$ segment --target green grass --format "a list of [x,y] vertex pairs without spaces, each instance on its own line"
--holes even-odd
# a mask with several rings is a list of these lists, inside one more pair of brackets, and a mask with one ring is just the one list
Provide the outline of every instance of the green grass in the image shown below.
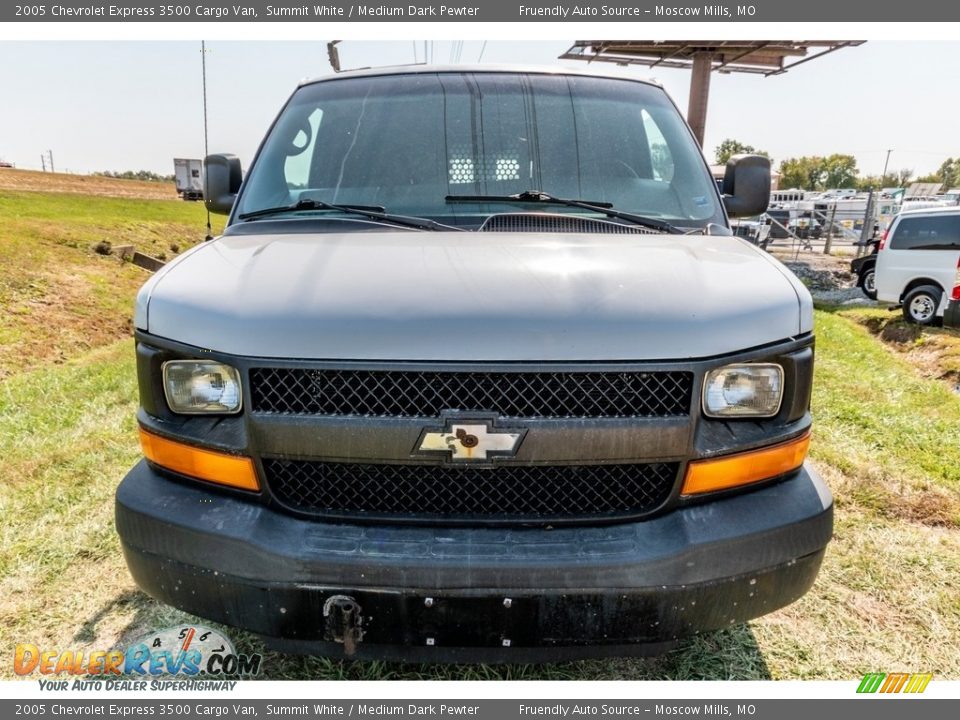
[[107,578],[123,582],[118,573],[118,547],[112,525],[111,488],[138,454],[134,440],[136,397],[132,341],[123,341],[88,354],[80,361],[16,376],[0,384],[0,596],[0,648],[36,638],[41,642],[72,644],[75,623],[88,613],[88,604],[116,596]]
[[886,341],[888,347],[899,353],[908,355],[912,365],[919,368],[924,376],[939,378],[949,382],[951,388],[956,388],[960,383],[960,330],[934,327],[923,328],[906,322],[900,312],[892,312],[886,308],[870,307],[834,309],[841,316],[856,321]]
[[[205,238],[205,214],[200,204],[171,200],[146,200],[49,193],[0,191],[0,308],[0,379],[39,363],[60,362],[129,334],[133,299],[137,289],[148,278],[148,273],[113,256],[96,255],[93,248],[103,240],[114,246],[132,245],[148,255],[169,259]],[[222,219],[215,219],[215,232],[222,228]]]
[[[960,420],[960,400],[936,381],[923,378],[853,320],[818,311],[814,460],[832,486],[837,498],[836,535],[815,588],[796,604],[746,625],[692,639],[661,658],[563,663],[549,666],[414,666],[284,656],[267,652],[263,667],[269,678],[384,679],[667,679],[852,678],[871,670],[931,671],[938,677],[960,678],[960,657],[955,650],[960,634],[960,537],[955,518],[905,517],[897,508],[898,498],[920,499],[933,492],[935,502],[957,502],[958,490],[956,429]],[[105,648],[146,631],[189,620],[184,614],[155,602],[136,590],[126,572],[112,524],[112,495],[117,482],[138,457],[134,418],[136,404],[132,344],[124,340],[65,364],[9,377],[0,387],[0,648],[22,640],[61,647]],[[265,652],[256,637],[230,630],[241,650]]]
[[815,387],[816,437],[814,456],[849,474],[864,478],[868,474],[882,473],[884,477],[913,488],[937,488],[960,492],[960,444],[957,440],[960,423],[960,398],[945,384],[930,381],[915,371],[908,359],[895,356],[865,329],[841,316],[820,313],[817,334],[817,383]]
[[[147,254],[173,256],[169,245],[179,243],[182,250],[204,237],[206,217],[202,204],[178,201],[79,195],[75,194],[0,191],[0,215],[4,218],[11,240],[22,239],[27,243],[16,243],[17,247],[37,249],[34,242],[37,238],[47,239],[66,247],[82,248],[106,239],[116,246],[131,243]],[[23,229],[34,230],[24,237]],[[223,223],[213,217],[219,228]]]

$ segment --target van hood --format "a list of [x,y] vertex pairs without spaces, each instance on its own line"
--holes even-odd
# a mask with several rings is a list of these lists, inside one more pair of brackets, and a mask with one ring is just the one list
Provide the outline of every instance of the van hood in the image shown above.
[[687,359],[721,355],[778,341],[812,331],[812,300],[803,285],[775,259],[739,238],[711,236],[420,232],[375,232],[242,235],[226,236],[193,249],[157,273],[138,295],[135,325],[150,334],[218,352],[257,357],[317,359],[464,361],[575,361]]

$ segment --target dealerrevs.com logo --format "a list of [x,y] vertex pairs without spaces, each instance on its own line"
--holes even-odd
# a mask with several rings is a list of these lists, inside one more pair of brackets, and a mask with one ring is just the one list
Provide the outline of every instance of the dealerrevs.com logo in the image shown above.
[[36,674],[47,676],[189,676],[208,675],[231,676],[251,676],[259,673],[262,656],[258,654],[247,655],[237,653],[231,640],[218,631],[201,626],[179,626],[148,634],[130,644],[126,649],[96,650],[90,651],[45,649],[29,643],[17,644],[14,655],[14,672],[21,677]]

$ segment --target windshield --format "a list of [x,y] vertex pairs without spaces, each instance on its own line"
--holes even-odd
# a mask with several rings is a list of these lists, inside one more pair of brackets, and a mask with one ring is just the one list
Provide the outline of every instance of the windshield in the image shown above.
[[[278,119],[244,183],[236,217],[311,199],[333,204],[379,206],[391,213],[430,218],[460,226],[477,226],[493,212],[557,212],[592,215],[591,211],[575,207],[531,205],[492,200],[481,204],[448,203],[447,196],[507,196],[535,189],[557,197],[609,204],[617,210],[666,221],[680,227],[701,228],[710,222],[725,223],[714,184],[697,146],[674,106],[660,88],[627,80],[511,73],[438,73],[343,79],[310,84],[297,91]],[[325,215],[331,210],[318,209],[296,214]]]

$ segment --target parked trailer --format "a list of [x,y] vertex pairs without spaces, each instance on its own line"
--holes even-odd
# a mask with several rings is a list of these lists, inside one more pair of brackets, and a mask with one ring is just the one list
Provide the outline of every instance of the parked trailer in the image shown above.
[[179,195],[185,200],[195,201],[204,199],[202,182],[203,162],[199,159],[192,159],[174,158],[176,188]]

